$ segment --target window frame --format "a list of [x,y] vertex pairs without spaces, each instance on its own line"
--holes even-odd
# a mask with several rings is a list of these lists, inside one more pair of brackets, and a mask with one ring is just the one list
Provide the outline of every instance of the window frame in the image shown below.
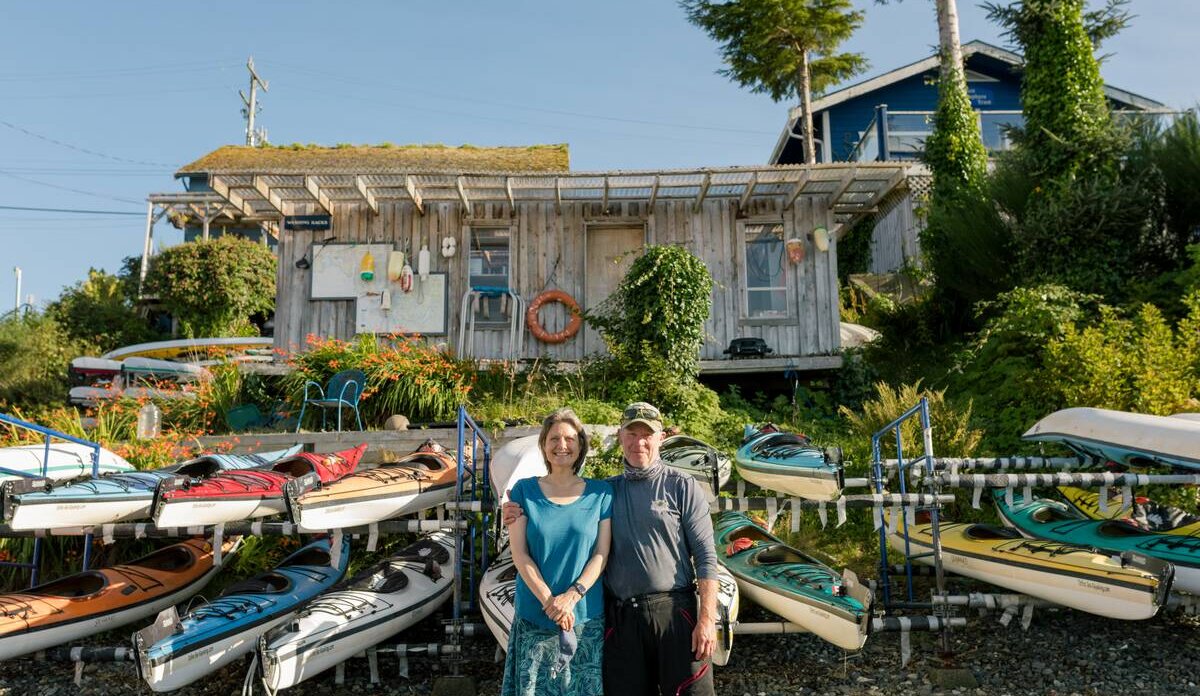
[[[508,253],[507,284],[508,289],[515,292],[516,272],[516,267],[518,256],[516,252],[517,226],[503,220],[487,221],[480,220],[465,225],[466,238],[464,263],[466,267],[466,283],[468,291],[475,286],[471,279],[476,276],[472,271],[472,257],[476,235],[481,231],[487,230],[508,231]],[[504,317],[498,318],[484,319],[477,313],[474,319],[474,325],[476,329],[489,330],[506,330],[510,328],[510,321]],[[509,311],[517,311],[512,306]]]
[[[796,314],[794,294],[793,273],[788,267],[792,265],[787,259],[786,242],[790,234],[790,226],[787,220],[777,217],[739,219],[737,226],[738,261],[740,277],[739,288],[740,305],[739,310],[739,323],[743,325],[757,325],[790,324],[795,322]],[[748,265],[748,245],[750,228],[769,227],[776,225],[781,227],[781,242],[780,257],[782,276],[782,285],[758,288],[753,290],[776,292],[783,289],[785,302],[784,313],[765,316],[751,316],[750,311],[750,293]]]

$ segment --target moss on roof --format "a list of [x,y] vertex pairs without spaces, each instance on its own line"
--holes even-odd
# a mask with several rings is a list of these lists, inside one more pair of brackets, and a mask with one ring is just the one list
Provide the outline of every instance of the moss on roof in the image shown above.
[[438,144],[404,145],[385,144],[370,146],[339,144],[333,147],[296,143],[291,145],[259,147],[237,146],[222,147],[179,169],[176,174],[181,175],[215,172],[228,173],[303,173],[307,174],[415,172],[428,173],[443,172],[464,173],[505,172],[559,172],[569,170],[569,152],[566,144],[507,147],[447,146]]

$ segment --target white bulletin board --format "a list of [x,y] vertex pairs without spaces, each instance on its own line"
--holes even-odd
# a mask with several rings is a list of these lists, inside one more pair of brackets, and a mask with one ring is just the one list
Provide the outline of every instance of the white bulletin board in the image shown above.
[[[411,292],[404,293],[397,282],[386,282],[386,271],[383,283],[372,283],[378,286],[359,294],[356,299],[356,334],[418,333],[424,335],[443,335],[447,333],[448,312],[447,277],[446,272],[432,273],[423,281],[418,277],[414,277]],[[390,309],[383,309],[382,294],[384,290],[390,292]],[[377,270],[376,281],[380,277]]]
[[[370,244],[338,243],[324,244],[317,242],[310,248],[312,275],[310,299],[315,300],[338,299],[356,299],[365,292],[381,290],[387,283],[387,273],[388,255],[394,248],[392,244]],[[363,281],[360,277],[361,260],[368,251],[373,255],[375,264],[375,274],[373,281]]]

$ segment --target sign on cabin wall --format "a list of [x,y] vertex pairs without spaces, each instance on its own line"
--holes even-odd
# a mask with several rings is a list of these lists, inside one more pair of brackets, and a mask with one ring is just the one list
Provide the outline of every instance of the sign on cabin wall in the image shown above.
[[[392,244],[353,244],[339,243],[323,244],[318,242],[313,244],[310,252],[311,258],[312,276],[310,298],[314,300],[356,299],[366,292],[382,290],[387,282],[387,266],[390,252],[394,249]],[[368,252],[373,265],[372,280],[363,279],[363,262]]]
[[332,215],[297,215],[297,216],[284,216],[284,229],[290,231],[326,231],[332,228]]
[[423,280],[419,275],[413,278],[409,292],[404,292],[402,283],[387,281],[386,274],[381,289],[367,291],[356,298],[356,334],[367,334],[418,333],[424,335],[446,335],[448,318],[447,273],[431,273]]

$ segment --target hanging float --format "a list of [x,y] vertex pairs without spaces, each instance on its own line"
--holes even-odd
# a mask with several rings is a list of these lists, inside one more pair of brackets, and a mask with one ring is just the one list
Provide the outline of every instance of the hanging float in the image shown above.
[[[560,344],[565,342],[576,335],[582,326],[581,310],[577,302],[567,293],[561,290],[549,290],[541,293],[531,301],[526,312],[526,323],[531,334],[541,342],[551,344]],[[545,305],[554,302],[563,304],[570,313],[570,318],[567,324],[562,330],[552,333],[547,331],[540,323],[538,317],[539,310]]]

